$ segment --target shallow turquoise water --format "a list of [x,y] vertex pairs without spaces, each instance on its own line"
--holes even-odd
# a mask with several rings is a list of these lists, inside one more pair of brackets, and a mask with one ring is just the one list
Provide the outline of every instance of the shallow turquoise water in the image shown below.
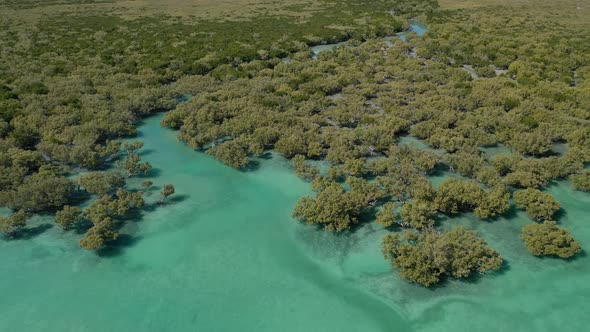
[[342,42],[335,43],[329,44],[323,44],[317,45],[310,47],[311,50],[313,54],[312,57],[317,60],[317,55],[322,52],[327,51],[331,51],[340,47],[345,46],[348,42],[349,41],[344,41]]
[[406,32],[401,32],[395,36],[404,41],[408,40],[407,39],[407,35],[409,32],[413,32],[417,34],[419,36],[423,36],[427,31],[427,26],[424,24],[420,22],[416,21],[410,21],[410,29]]
[[[65,233],[53,228],[29,240],[0,241],[1,274],[0,293],[0,331],[371,331],[496,331],[501,330],[572,331],[585,329],[590,297],[590,265],[585,255],[571,262],[529,256],[518,236],[519,229],[529,221],[520,212],[510,219],[482,222],[468,215],[443,222],[444,227],[461,224],[477,230],[507,259],[506,271],[470,282],[449,282],[437,289],[423,289],[400,280],[379,253],[379,242],[385,231],[372,223],[351,234],[336,235],[293,221],[289,215],[297,198],[309,192],[309,186],[293,175],[288,163],[278,158],[262,161],[258,170],[239,172],[218,163],[208,156],[195,152],[178,142],[173,132],[159,127],[160,117],[152,117],[140,127],[140,137],[145,143],[143,158],[157,166],[155,184],[174,183],[177,190],[177,199],[166,207],[145,213],[140,221],[130,223],[123,231],[130,235],[129,245],[109,257],[101,257],[78,248],[79,235]],[[569,183],[564,182],[549,189],[567,211],[560,220],[586,248],[590,248],[590,195],[571,191]],[[51,217],[37,218],[36,223],[51,222]],[[148,199],[154,202],[159,197],[155,190]]]
[[425,34],[427,32],[428,28],[424,23],[418,21],[412,20],[410,22],[410,31],[412,31],[416,33],[417,35],[421,36]]

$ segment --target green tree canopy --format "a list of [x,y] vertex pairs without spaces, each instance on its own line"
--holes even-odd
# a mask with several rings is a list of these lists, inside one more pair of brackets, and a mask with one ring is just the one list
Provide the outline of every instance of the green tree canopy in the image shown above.
[[560,208],[560,204],[548,193],[544,193],[537,189],[530,188],[528,189],[521,190],[514,192],[514,198],[518,207],[525,210],[530,217],[537,220],[550,220],[553,216]]
[[152,167],[149,162],[141,162],[141,157],[136,153],[129,153],[119,164],[126,172],[127,170],[128,177],[132,177],[138,174],[146,174],[150,171]]
[[161,193],[161,198],[160,202],[163,203],[165,202],[167,198],[175,193],[175,189],[174,185],[170,184],[165,184],[162,186]]
[[301,178],[305,180],[310,181],[317,177],[320,173],[318,169],[313,167],[306,163],[305,156],[301,155],[297,155],[292,158],[292,164],[295,170],[296,175]]
[[534,223],[524,226],[522,230],[521,237],[524,241],[527,248],[534,256],[556,256],[562,258],[570,258],[578,253],[582,250],[579,242],[575,241],[569,230],[560,227],[553,221],[548,220],[543,223]]
[[582,172],[577,174],[573,174],[570,178],[575,189],[582,191],[589,192],[590,192],[590,170],[586,170]]
[[30,216],[26,211],[22,209],[13,213],[8,217],[0,217],[0,233],[4,233],[10,236],[13,236],[25,227],[27,220]]
[[68,203],[74,191],[75,187],[74,183],[67,178],[51,172],[40,170],[38,173],[26,178],[20,186],[13,190],[0,195],[0,203],[3,202],[13,209],[25,209],[29,211],[46,211],[58,209]]
[[78,179],[78,184],[86,190],[87,192],[100,195],[101,196],[112,193],[118,189],[123,187],[126,183],[125,178],[118,173],[114,172],[89,172],[81,175]]
[[65,230],[69,229],[73,226],[78,222],[82,220],[82,210],[78,207],[66,205],[63,209],[57,212],[55,218],[55,222],[61,227]]
[[215,147],[207,151],[210,155],[211,154],[218,160],[229,166],[239,169],[244,168],[248,165],[249,161],[247,150],[245,145],[235,140],[231,140],[222,143]]
[[327,230],[334,231],[341,231],[349,229],[360,221],[361,214],[365,210],[367,203],[363,195],[355,192],[346,192],[339,184],[333,183],[318,193],[315,199],[308,196],[301,198],[297,203],[293,213],[293,217],[299,220],[312,224],[316,224],[323,225]]
[[84,236],[79,242],[80,246],[84,249],[94,251],[102,249],[107,246],[109,242],[116,240],[120,234],[116,231],[117,225],[115,221],[110,218],[106,217],[93,223],[95,225],[89,229]]
[[386,259],[392,260],[393,267],[400,269],[400,274],[403,278],[427,287],[434,285],[446,277],[459,278],[467,278],[476,273],[482,274],[492,270],[498,270],[501,266],[503,261],[499,253],[489,247],[484,239],[478,237],[476,232],[468,230],[462,227],[458,227],[451,230],[447,230],[440,233],[431,228],[420,232],[413,230],[407,230],[402,233],[393,233],[386,236],[382,243],[382,252]]

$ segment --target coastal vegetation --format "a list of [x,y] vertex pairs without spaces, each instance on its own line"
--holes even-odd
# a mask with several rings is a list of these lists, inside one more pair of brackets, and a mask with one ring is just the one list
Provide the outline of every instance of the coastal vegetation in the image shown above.
[[[141,160],[142,141],[121,142],[121,138],[135,136],[138,120],[153,113],[167,111],[161,124],[177,130],[178,139],[243,172],[254,168],[261,158],[274,151],[291,162],[296,175],[309,182],[315,194],[301,198],[294,206],[293,218],[336,232],[351,232],[362,223],[375,221],[391,232],[382,241],[382,254],[410,281],[429,287],[448,278],[467,278],[502,268],[503,259],[480,235],[461,227],[452,227],[453,216],[470,212],[487,223],[510,212],[511,199],[536,222],[522,228],[522,241],[532,254],[570,258],[582,250],[568,230],[557,225],[559,203],[543,190],[556,181],[570,178],[574,188],[588,192],[590,152],[590,39],[586,30],[562,20],[568,11],[552,16],[528,3],[457,10],[438,9],[436,1],[339,1],[337,8],[322,0],[301,22],[286,13],[215,19],[168,15],[127,17],[101,14],[94,10],[34,18],[2,16],[0,76],[0,205],[8,207],[13,213],[0,219],[0,231],[11,237],[19,236],[33,213],[54,213],[57,224],[65,230],[82,229],[81,247],[98,251],[116,242],[121,226],[146,204],[144,195],[154,183],[144,179],[139,188],[127,184],[129,178],[149,178],[154,166]],[[416,17],[429,25],[425,36],[410,32],[403,39],[384,39],[406,29]],[[347,40],[346,46],[314,55],[309,46]],[[162,185],[159,202],[162,206],[175,191],[173,184]],[[30,8],[10,2],[1,6],[24,15]],[[431,180],[435,174],[449,175],[439,184]],[[287,11],[302,11],[302,5],[295,3]],[[185,95],[193,96],[186,102],[178,102]],[[425,144],[426,149],[407,141]]]
[[[498,7],[456,12],[439,12],[429,15],[429,31],[425,37],[410,36],[408,42],[396,41],[391,47],[378,38],[319,54],[317,61],[304,52],[293,55],[289,63],[276,62],[271,67],[246,69],[248,76],[229,74],[212,81],[210,75],[178,81],[178,85],[190,85],[195,96],[187,103],[166,114],[161,124],[177,129],[179,138],[198,150],[202,150],[233,167],[247,169],[256,157],[273,150],[291,160],[296,174],[311,183],[316,195],[303,198],[295,205],[294,218],[335,231],[353,230],[358,224],[374,219],[395,231],[406,228],[435,233],[440,216],[470,213],[490,222],[510,211],[510,198],[534,220],[553,220],[560,206],[551,195],[542,191],[553,182],[571,176],[576,188],[582,188],[590,153],[586,132],[588,124],[588,82],[578,73],[587,71],[587,38],[576,29],[536,14],[514,14],[510,8]],[[427,180],[430,173],[445,171],[457,174],[435,187]],[[427,144],[432,150],[418,150],[415,146],[396,143],[404,137],[418,138]],[[440,273],[433,279],[408,279],[428,286],[446,276],[465,277],[469,274]],[[307,160],[318,160],[328,165],[327,173],[313,167]],[[552,253],[550,241],[539,241],[537,247]],[[488,155],[486,150],[503,147],[504,153]],[[475,78],[465,70],[465,65],[473,66],[478,74]],[[556,145],[567,145],[566,151],[557,152]],[[530,238],[523,238],[530,250]]]
[[550,220],[543,223],[534,223],[527,225],[523,228],[521,236],[525,243],[527,248],[533,255],[540,256],[556,256],[562,258],[569,258],[582,251],[580,244],[576,241],[568,230],[557,226],[555,222]]
[[577,174],[573,174],[570,178],[574,187],[575,188],[581,191],[586,191],[586,192],[590,191],[590,171],[586,170]]
[[519,190],[514,193],[514,198],[517,205],[521,208],[525,209],[527,213],[531,218],[539,220],[551,220],[555,213],[559,210],[560,206],[550,194],[545,193],[533,188],[527,188],[529,189]]
[[406,230],[401,233],[390,234],[385,237],[382,244],[382,251],[384,256],[393,261],[393,266],[400,269],[401,276],[409,280],[425,286],[430,286],[439,282],[443,277],[464,278],[470,277],[475,273],[483,274],[491,270],[498,270],[501,266],[503,261],[499,253],[488,247],[486,242],[474,232],[461,227],[439,233],[431,228],[422,232],[414,230]]
[[[303,49],[308,45],[351,38],[368,38],[406,29],[404,18],[391,18],[388,1],[366,2],[342,1],[336,9],[328,2],[319,2],[312,9],[297,1],[290,1],[279,7],[282,19],[268,13],[263,3],[248,14],[241,10],[230,15],[230,5],[211,5],[211,14],[196,19],[144,3],[141,9],[132,9],[119,2],[69,1],[57,4],[26,1],[0,3],[0,73],[0,205],[10,208],[14,213],[1,219],[2,232],[16,238],[27,226],[27,220],[35,213],[55,213],[57,224],[65,230],[75,229],[86,233],[80,243],[82,247],[93,250],[102,249],[117,239],[117,232],[132,210],[143,207],[141,192],[149,190],[154,182],[145,179],[140,188],[129,188],[124,178],[149,177],[152,165],[141,160],[142,141],[121,143],[120,138],[135,136],[137,121],[152,113],[173,109],[177,104],[180,89],[168,84],[186,75],[211,73],[212,78],[235,72],[234,66],[256,60],[249,68],[272,66],[271,58]],[[216,149],[216,156],[237,167],[243,167],[246,159],[234,141]],[[175,192],[174,185],[162,186],[160,204]],[[233,35],[237,24],[245,34]],[[202,7],[197,7],[191,14],[202,14]],[[255,20],[244,19],[243,15],[257,16]],[[78,206],[86,202],[90,204],[85,210]]]

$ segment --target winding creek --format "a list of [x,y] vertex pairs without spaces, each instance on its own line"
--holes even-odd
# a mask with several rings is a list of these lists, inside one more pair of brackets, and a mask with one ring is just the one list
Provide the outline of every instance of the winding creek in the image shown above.
[[[393,35],[383,37],[383,41],[390,46],[392,46],[395,40],[401,40],[406,41],[408,34],[413,32],[420,36],[424,35],[427,31],[427,26],[423,23],[416,20],[410,20],[410,28],[406,31],[400,32]],[[327,44],[321,44],[309,47],[312,53],[312,59],[317,59],[318,54],[327,51],[331,51],[336,49],[347,45],[350,41],[342,41],[342,42]],[[285,57],[281,59],[284,62],[291,62],[291,57]]]
[[[407,41],[407,35],[412,32],[420,36],[424,35],[427,31],[427,26],[421,22],[414,20],[410,20],[410,28],[406,31],[400,32],[390,36],[386,36],[383,38],[387,44],[391,46],[396,39],[399,39],[403,41]],[[331,44],[324,44],[313,46],[310,48],[313,53],[313,58],[316,59],[318,54],[325,51],[330,51],[346,45],[349,42],[347,41],[340,42]]]

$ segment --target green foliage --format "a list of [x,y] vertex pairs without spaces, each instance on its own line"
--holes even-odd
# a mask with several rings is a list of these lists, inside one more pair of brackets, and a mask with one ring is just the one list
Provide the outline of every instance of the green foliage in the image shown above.
[[424,200],[419,199],[415,199],[404,203],[401,209],[400,214],[404,224],[404,226],[409,226],[417,229],[421,229],[426,227],[430,227],[434,225],[434,221],[433,219],[437,213],[437,209],[436,205],[432,202]]
[[144,205],[144,201],[140,192],[130,192],[124,189],[118,189],[114,196],[107,195],[99,198],[84,211],[84,216],[95,224],[106,218],[119,219],[126,217],[128,212],[133,209],[140,208]]
[[47,86],[42,82],[31,82],[26,84],[21,87],[22,91],[19,92],[21,93],[36,94],[48,94],[49,90]]
[[123,161],[118,164],[128,173],[128,177],[132,177],[138,174],[142,174],[146,175],[150,171],[152,167],[149,162],[141,162],[141,157],[136,153],[130,153],[125,157]]
[[485,197],[479,202],[477,207],[473,210],[475,215],[482,219],[489,219],[504,214],[510,207],[509,198],[510,200],[510,194],[504,186],[497,186],[487,193],[486,197]]
[[428,287],[440,282],[444,277],[467,278],[476,273],[482,274],[492,270],[498,270],[501,266],[503,261],[499,253],[487,246],[486,241],[478,236],[476,232],[467,230],[461,226],[441,233],[429,228],[421,232],[413,230],[406,230],[402,234],[394,233],[387,235],[382,241],[382,252],[386,259],[392,260],[393,267],[400,269],[400,276],[412,282]]
[[576,241],[574,239],[568,229],[561,228],[553,221],[548,220],[543,223],[533,223],[523,227],[521,237],[524,241],[527,248],[534,256],[556,256],[562,258],[569,258],[582,251],[580,244]]
[[514,154],[497,154],[491,161],[492,165],[501,176],[503,176],[516,170],[520,161],[523,160],[521,156]]
[[360,222],[361,215],[368,205],[363,195],[355,192],[346,192],[340,185],[333,183],[317,194],[315,199],[308,196],[301,198],[297,203],[293,213],[293,217],[299,220],[304,221],[310,224],[316,224],[323,225],[327,231],[343,231],[349,229]]
[[590,171],[586,170],[578,174],[572,174],[570,178],[575,189],[582,191],[589,192],[590,190]]
[[216,159],[221,161],[226,164],[235,168],[245,168],[249,164],[249,160],[248,156],[247,149],[244,145],[239,142],[235,140],[231,140],[222,143],[213,149],[212,149],[207,152],[213,154]]
[[434,201],[438,209],[442,212],[452,214],[456,214],[463,211],[473,211],[484,198],[484,191],[478,184],[473,181],[454,178],[450,178],[441,183],[436,193],[436,197]]
[[82,187],[88,192],[102,196],[112,193],[118,189],[124,187],[126,183],[125,178],[118,173],[112,172],[89,172],[91,173],[82,174],[78,179],[78,184]]
[[175,193],[175,189],[174,185],[170,184],[165,184],[162,186],[161,193],[161,198],[160,202],[163,203],[165,202],[167,198]]
[[45,172],[41,169],[40,171],[25,179],[22,184],[13,190],[4,192],[0,197],[0,202],[15,210],[22,209],[35,212],[40,211],[48,211],[58,209],[68,203],[75,188],[74,182],[62,176],[57,175],[52,172]]
[[72,228],[74,225],[82,220],[82,210],[78,207],[66,205],[63,209],[57,212],[55,218],[55,222],[61,227],[65,230]]
[[91,221],[93,225],[86,233],[84,237],[80,240],[80,246],[85,249],[90,250],[98,250],[103,248],[119,236],[117,229],[120,224],[120,221],[127,217],[130,211],[143,207],[144,201],[141,192],[130,192],[120,187],[113,196],[109,195],[102,196],[94,201],[83,213],[84,217]]
[[[37,212],[54,211],[71,202],[75,185],[59,171],[47,171],[55,165],[71,166],[75,172],[103,168],[122,153],[118,138],[136,135],[135,123],[144,116],[172,109],[161,123],[178,130],[178,138],[235,168],[247,168],[250,156],[259,156],[271,149],[292,160],[297,175],[312,181],[317,198],[302,198],[293,213],[300,219],[341,231],[359,222],[363,212],[387,201],[377,215],[378,223],[423,229],[433,224],[437,212],[453,214],[469,210],[482,219],[492,218],[508,210],[509,187],[540,188],[555,180],[570,176],[576,188],[589,188],[584,165],[590,161],[589,109],[587,64],[590,44],[585,23],[565,24],[559,20],[570,14],[543,14],[550,7],[525,4],[475,8],[458,11],[437,11],[437,1],[425,0],[398,1],[338,1],[338,7],[321,0],[317,8],[306,10],[305,25],[291,16],[262,14],[243,20],[140,15],[131,20],[112,13],[85,11],[86,6],[77,6],[65,15],[45,15],[25,20],[7,19],[30,4],[7,3],[10,10],[0,14],[2,55],[0,65],[0,205]],[[117,237],[117,226],[131,208],[140,206],[140,195],[122,190],[124,183],[120,176],[100,172],[80,180],[86,190],[102,196],[84,213],[95,225],[80,244],[91,249],[101,248]],[[138,154],[143,142],[123,143],[123,156],[119,164],[129,176],[148,173],[151,167]],[[410,33],[406,42],[387,47],[380,37],[409,27],[405,17],[429,19],[429,31],[423,38]],[[448,180],[436,192],[426,178],[442,165],[470,180]],[[352,39],[346,47],[311,58],[308,45]],[[528,211],[547,219],[554,207],[545,200],[523,199]],[[332,163],[326,178],[307,164],[306,157]],[[510,148],[514,153],[489,158],[481,151],[491,146]],[[554,142],[567,143],[570,149],[562,156],[552,151]],[[434,152],[394,142],[418,138],[417,146],[439,149]],[[480,78],[473,79],[462,68],[470,64]],[[178,97],[188,93],[194,97],[178,106]],[[58,7],[39,4],[35,11]],[[287,64],[277,58],[288,55],[292,61]],[[334,182],[345,182],[349,192]]]
[[0,233],[4,233],[10,236],[14,236],[15,235],[26,226],[27,219],[31,216],[25,210],[21,209],[16,212],[12,213],[9,217],[0,217]]
[[395,212],[399,206],[396,202],[386,202],[381,208],[378,212],[376,216],[376,221],[377,223],[386,227],[390,227],[399,222],[399,214]]
[[543,132],[539,130],[536,130],[532,132],[515,133],[513,138],[509,142],[510,146],[515,150],[523,154],[527,154],[536,156],[540,156],[548,153],[551,148],[553,143],[551,135],[548,133]]
[[146,180],[147,181],[142,181],[141,185],[144,189],[148,189],[152,187],[153,183],[152,181]]
[[442,183],[437,190],[434,202],[439,210],[444,213],[450,214],[454,214],[465,211],[473,211],[475,215],[483,219],[487,219],[495,217],[504,213],[509,209],[509,199],[510,195],[504,186],[498,186],[488,191],[485,190],[475,182],[471,180],[463,180],[455,178],[449,178]]
[[123,148],[126,152],[129,155],[135,153],[144,146],[144,143],[141,141],[134,141],[136,142],[125,143],[123,144]]
[[349,175],[351,176],[358,177],[366,176],[368,172],[368,171],[365,165],[366,161],[365,158],[360,158],[356,159],[349,159],[345,161],[342,167],[345,172]]
[[107,246],[110,242],[116,240],[120,234],[116,231],[117,225],[111,218],[105,217],[104,219],[98,220],[93,225],[79,241],[80,246],[84,249],[94,251],[102,249]]
[[412,198],[425,199],[431,199],[434,191],[430,183],[424,176],[432,170],[438,161],[438,157],[427,151],[419,151],[406,145],[399,145],[401,146],[391,147],[388,151],[389,158],[376,160],[369,164],[368,169],[376,176],[376,182],[389,196],[394,197],[400,201],[405,201]]
[[10,132],[9,137],[16,147],[24,149],[32,150],[39,141],[39,132],[34,128],[28,125],[20,124],[14,126]]
[[421,0],[407,0],[403,1],[398,1],[393,3],[393,11],[397,13],[398,12],[402,14],[409,15],[415,15],[420,14],[429,13],[435,10],[439,6],[437,1],[433,0],[429,0],[425,1]]
[[383,188],[379,186],[379,184],[374,182],[370,182],[363,178],[355,177],[351,176],[346,179],[345,183],[350,189],[353,193],[363,197],[363,198],[367,205],[374,206],[380,204],[384,199],[388,197],[387,192],[383,190]]
[[281,136],[278,140],[275,145],[275,149],[280,153],[286,158],[292,158],[297,155],[307,155],[308,144],[303,136],[299,133],[293,133],[293,134]]
[[514,192],[514,199],[518,207],[525,210],[530,217],[537,220],[551,220],[554,215],[560,208],[560,204],[548,193],[544,193],[537,189],[528,188],[530,189],[521,190]]
[[587,149],[590,145],[590,128],[585,127],[583,128],[579,128],[573,131],[567,135],[567,139],[569,143],[573,146]]
[[319,174],[319,169],[312,167],[306,163],[304,155],[297,155],[292,158],[292,164],[295,170],[295,174],[299,177],[305,180],[310,181],[316,178]]

